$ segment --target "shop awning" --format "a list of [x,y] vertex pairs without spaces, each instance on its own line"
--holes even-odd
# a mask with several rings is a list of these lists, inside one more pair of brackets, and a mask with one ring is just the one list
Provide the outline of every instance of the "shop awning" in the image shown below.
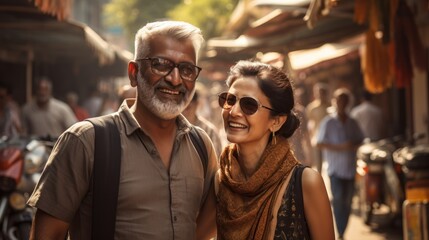
[[295,51],[289,53],[288,55],[290,63],[292,69],[297,70],[304,69],[322,62],[327,61],[341,57],[354,52],[358,55],[360,43],[342,43],[332,44],[328,43],[323,45],[320,47],[312,49]]
[[[352,37],[362,33],[365,27],[355,23],[353,19],[353,1],[347,0],[341,1],[337,7],[331,9],[329,13],[314,20],[315,16],[311,21],[311,26],[309,26],[310,20],[304,21],[305,17],[311,8],[310,4],[317,1],[302,0],[288,1],[277,1],[273,0],[267,1],[256,0],[252,1],[242,1],[237,8],[242,10],[237,11],[244,20],[237,16],[232,19],[231,26],[236,29],[229,29],[229,35],[209,40],[207,44],[208,55],[221,58],[224,55],[232,57],[236,56],[243,57],[246,53],[253,55],[258,52],[269,52],[273,51],[286,53],[299,50],[316,48],[326,43],[333,42],[339,42],[344,39]],[[232,37],[231,33],[235,31],[236,36]],[[245,26],[240,26],[244,23],[248,24]]]
[[65,58],[72,58],[78,60],[83,63],[95,60],[101,66],[112,64],[117,56],[123,55],[123,51],[119,51],[115,47],[104,40],[95,32],[85,24],[69,20],[59,21],[56,16],[52,16],[44,13],[30,2],[21,0],[3,1],[0,4],[0,33],[0,59],[4,61],[12,60],[19,61],[21,55],[31,55],[30,57],[40,62],[47,62],[60,61]]
[[133,57],[130,52],[118,48],[106,41],[87,25],[67,19],[70,8],[70,0],[0,0],[0,70],[5,82],[17,89],[25,89],[25,92],[19,90],[16,94],[19,101],[23,103],[32,99],[32,86],[36,78],[45,75],[50,76],[55,86],[56,94],[60,95],[71,89],[82,91],[86,86],[95,85],[101,79],[113,79],[125,77],[127,63]]

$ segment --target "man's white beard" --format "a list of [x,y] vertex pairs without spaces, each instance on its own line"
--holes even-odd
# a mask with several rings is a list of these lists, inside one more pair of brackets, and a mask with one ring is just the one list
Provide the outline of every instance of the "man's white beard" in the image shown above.
[[174,102],[162,102],[158,99],[155,97],[148,100],[152,102],[151,103],[147,105],[152,112],[156,115],[162,119],[169,120],[175,118],[185,109],[187,105],[183,102],[179,104],[177,104]]
[[155,86],[148,85],[148,82],[139,76],[138,80],[142,87],[138,91],[138,97],[141,102],[155,115],[162,119],[166,120],[170,120],[175,118],[182,113],[182,112],[187,106],[192,98],[195,88],[192,93],[188,93],[183,100],[179,104],[174,101],[170,101],[164,102],[158,99],[155,93],[156,84]]

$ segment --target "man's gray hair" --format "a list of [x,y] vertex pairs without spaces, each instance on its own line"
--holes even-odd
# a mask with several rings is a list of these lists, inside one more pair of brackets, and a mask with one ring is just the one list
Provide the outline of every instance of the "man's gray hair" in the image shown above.
[[177,40],[184,40],[189,39],[192,41],[195,51],[197,59],[198,57],[199,51],[204,41],[202,34],[200,29],[191,24],[185,22],[179,21],[158,21],[156,22],[148,23],[137,32],[135,38],[135,50],[134,59],[137,59],[145,57],[150,53],[150,46],[149,42],[153,36],[163,36],[170,37]]

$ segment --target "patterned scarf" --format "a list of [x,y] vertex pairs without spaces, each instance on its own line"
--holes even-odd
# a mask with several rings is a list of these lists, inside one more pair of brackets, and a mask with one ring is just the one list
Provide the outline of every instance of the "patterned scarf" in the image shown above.
[[269,144],[262,155],[260,165],[256,172],[247,181],[241,170],[237,158],[237,148],[235,144],[229,145],[222,153],[220,157],[220,179],[219,190],[217,196],[217,210],[218,240],[261,240],[266,238],[272,217],[272,209],[279,190],[284,180],[292,170],[298,163],[290,149],[287,139],[279,137],[276,145]]

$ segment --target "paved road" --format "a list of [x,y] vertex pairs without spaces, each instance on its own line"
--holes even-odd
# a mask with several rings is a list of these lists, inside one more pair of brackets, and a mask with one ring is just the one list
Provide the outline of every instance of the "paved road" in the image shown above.
[[402,231],[402,227],[400,224],[394,225],[388,223],[385,213],[381,211],[373,217],[373,220],[370,226],[365,225],[361,219],[358,214],[359,213],[358,209],[357,198],[355,197],[353,205],[353,213],[350,217],[349,224],[344,236],[345,240],[399,240],[403,239]]
[[[358,204],[358,198],[355,196],[353,200],[352,213],[350,217],[348,226],[345,233],[344,238],[346,240],[403,240],[402,230],[402,226],[400,224],[394,225],[388,223],[387,220],[384,209],[381,209],[374,215],[373,220],[370,226],[365,225],[359,215]],[[322,175],[324,178],[326,186],[328,190],[328,194],[330,195],[330,190],[329,179],[326,174],[325,176],[327,164],[324,163],[322,171]]]

